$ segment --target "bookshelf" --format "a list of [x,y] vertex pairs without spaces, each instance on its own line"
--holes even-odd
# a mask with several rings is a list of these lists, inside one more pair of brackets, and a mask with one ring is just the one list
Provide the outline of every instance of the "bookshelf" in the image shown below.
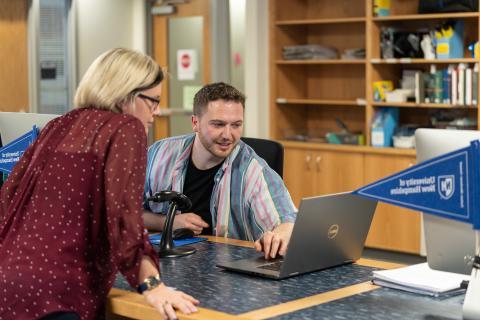
[[[285,144],[285,181],[297,206],[302,197],[335,192],[349,191],[415,164],[415,153],[414,149],[378,148],[371,147],[371,123],[377,108],[396,107],[399,111],[399,124],[427,125],[432,112],[453,110],[479,122],[478,104],[473,106],[453,105],[447,103],[379,102],[373,100],[373,81],[392,80],[398,89],[403,70],[416,70],[427,72],[432,64],[441,69],[453,64],[464,64],[471,65],[480,62],[465,51],[465,58],[436,60],[412,58],[383,59],[381,55],[380,37],[383,26],[411,30],[417,28],[431,28],[440,22],[450,19],[461,19],[464,23],[466,43],[478,40],[480,31],[479,12],[436,14],[417,14],[418,0],[391,0],[390,16],[376,18],[373,14],[373,0],[270,0],[270,137]],[[366,244],[371,247],[415,253],[420,252],[420,217],[419,213],[381,203],[377,211]],[[285,60],[282,55],[282,47],[305,44],[318,44],[337,48],[339,53],[351,48],[365,48],[365,58],[352,60],[336,59],[301,60]],[[342,120],[352,132],[362,133],[365,138],[365,146],[327,144],[324,137],[327,132],[339,132],[337,118]]]

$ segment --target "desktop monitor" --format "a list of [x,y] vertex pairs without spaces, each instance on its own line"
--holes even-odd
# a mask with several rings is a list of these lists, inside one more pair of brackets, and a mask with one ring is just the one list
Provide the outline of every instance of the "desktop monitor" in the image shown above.
[[4,112],[0,112],[0,133],[3,145],[6,145],[17,138],[32,130],[32,127],[35,125],[41,129],[45,126],[46,123],[55,118],[59,116],[59,115],[46,114],[28,113]]
[[[471,274],[471,265],[467,265],[464,257],[468,256],[473,257],[475,252],[475,238],[473,226],[469,224],[424,213],[423,218],[427,259],[429,266],[433,269],[466,274]],[[480,140],[480,131],[466,130],[430,129],[418,129],[415,133],[417,162],[419,163],[429,159],[455,150],[469,146],[472,140]]]

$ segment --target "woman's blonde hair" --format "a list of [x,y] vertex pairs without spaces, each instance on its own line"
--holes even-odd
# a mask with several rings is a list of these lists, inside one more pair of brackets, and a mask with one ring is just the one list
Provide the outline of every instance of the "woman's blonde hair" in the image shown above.
[[150,57],[138,52],[122,48],[116,48],[108,51],[99,56],[90,66],[83,77],[77,89],[74,100],[74,108],[80,108],[91,107],[110,110],[116,112],[121,112],[120,104],[128,99],[133,99],[136,93],[157,86],[163,79],[163,73],[159,65]]

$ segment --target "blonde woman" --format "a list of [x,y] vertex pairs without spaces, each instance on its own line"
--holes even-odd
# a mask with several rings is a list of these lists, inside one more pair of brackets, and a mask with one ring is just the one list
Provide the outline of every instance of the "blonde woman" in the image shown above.
[[157,257],[146,236],[141,213],[146,161],[146,135],[159,104],[163,74],[159,66],[147,55],[124,49],[113,49],[99,56],[88,69],[76,92],[74,110],[48,123],[38,138],[26,151],[1,189],[0,226],[0,319],[98,319],[104,317],[106,298],[118,270],[166,319],[176,319],[175,308],[186,314],[196,311],[197,300],[179,291],[173,291],[161,283]]

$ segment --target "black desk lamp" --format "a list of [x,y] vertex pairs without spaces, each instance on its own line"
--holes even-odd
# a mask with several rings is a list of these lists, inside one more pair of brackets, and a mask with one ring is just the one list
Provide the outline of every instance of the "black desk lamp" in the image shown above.
[[188,210],[191,206],[191,202],[189,198],[183,194],[175,191],[162,191],[155,194],[151,197],[147,201],[160,202],[170,201],[171,203],[168,210],[160,243],[159,254],[160,258],[178,257],[192,254],[196,252],[196,249],[189,247],[175,247],[173,241],[173,225],[176,210],[183,211]]

